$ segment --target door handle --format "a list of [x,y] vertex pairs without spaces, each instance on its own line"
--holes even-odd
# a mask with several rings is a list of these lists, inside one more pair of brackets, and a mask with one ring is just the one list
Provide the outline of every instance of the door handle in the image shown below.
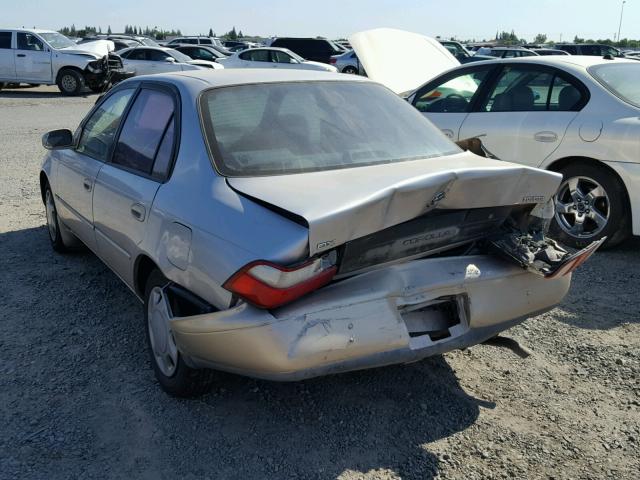
[[134,218],[139,221],[142,222],[145,220],[146,210],[144,206],[138,203],[131,205],[131,213]]
[[93,184],[92,183],[91,179],[87,178],[86,177],[83,181],[83,186],[86,191],[91,192]]
[[26,57],[26,55],[24,54],[16,54],[17,57]]
[[539,142],[548,143],[552,143],[557,141],[558,140],[558,136],[555,132],[547,131],[542,131],[544,132],[539,132],[535,134],[534,135],[534,139]]

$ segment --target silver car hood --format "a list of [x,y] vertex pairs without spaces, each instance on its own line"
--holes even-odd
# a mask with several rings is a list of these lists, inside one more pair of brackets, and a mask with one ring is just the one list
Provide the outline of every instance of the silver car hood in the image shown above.
[[443,157],[364,167],[267,177],[228,178],[227,183],[238,192],[306,219],[309,227],[309,249],[311,255],[415,218],[435,208],[462,209],[528,204],[545,203],[553,196],[561,181],[561,174],[480,157],[468,152]]
[[349,40],[369,78],[388,87],[397,94],[413,91],[426,82],[446,71],[460,65],[459,61],[444,47],[436,39],[419,34],[390,28],[380,28],[352,34]]
[[96,59],[104,57],[114,50],[114,42],[107,40],[97,40],[80,44],[74,47],[67,47],[60,49],[60,51],[68,54],[91,55],[95,57]]

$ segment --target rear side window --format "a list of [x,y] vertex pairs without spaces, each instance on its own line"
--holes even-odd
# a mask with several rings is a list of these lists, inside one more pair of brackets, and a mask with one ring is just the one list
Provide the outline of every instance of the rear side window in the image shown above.
[[11,49],[12,32],[0,32],[0,49]]
[[175,110],[174,98],[166,92],[150,89],[142,89],[131,108],[121,132],[115,150],[112,162],[132,170],[148,175],[152,174],[154,162],[158,154],[162,154],[164,163],[168,163],[171,155],[166,159],[167,151],[171,152],[173,148],[173,137],[167,140],[170,144],[163,147],[162,143],[168,131],[174,132],[173,125]]

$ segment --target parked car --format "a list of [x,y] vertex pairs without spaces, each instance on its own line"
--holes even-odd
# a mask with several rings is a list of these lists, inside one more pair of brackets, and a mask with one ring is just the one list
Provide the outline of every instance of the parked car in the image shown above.
[[270,45],[272,47],[285,48],[292,51],[307,60],[329,64],[332,56],[342,54],[343,50],[330,41],[325,39],[307,38],[279,37],[274,40]]
[[78,95],[83,91],[85,86],[96,92],[105,90],[111,83],[116,83],[129,75],[124,70],[121,58],[113,53],[113,42],[101,40],[80,45],[76,44],[60,33],[47,30],[25,29],[0,29],[0,89],[7,83],[20,83],[56,85],[64,95]]
[[509,47],[497,47],[487,48],[483,47],[477,51],[476,55],[482,55],[494,57],[499,58],[516,58],[534,56],[538,55],[535,51],[523,48]]
[[114,43],[114,50],[117,51],[127,48],[141,45],[141,43],[134,40],[117,38],[100,38],[96,37],[85,37],[76,44],[80,45],[98,40],[108,40]]
[[559,174],[479,157],[460,149],[419,113],[386,88],[360,77],[295,70],[249,71],[229,70],[134,78],[123,82],[98,101],[74,134],[60,129],[42,137],[47,154],[39,177],[52,247],[63,252],[80,241],[94,251],[142,301],[152,367],[162,388],[173,395],[192,395],[205,391],[213,380],[209,367],[266,379],[291,380],[410,361],[476,344],[560,302],[570,286],[571,273],[597,246],[571,256],[543,236],[549,202],[562,179]]
[[212,47],[204,45],[175,45],[174,49],[188,56],[194,60],[204,60],[212,62],[216,62],[220,59],[227,58],[227,56],[221,53],[217,50]]
[[85,37],[77,42],[80,44],[90,41],[101,40],[109,40],[114,42],[116,52],[117,51],[132,46],[142,45],[155,47],[160,46],[155,40],[144,36],[119,34],[97,34],[95,35]]
[[397,93],[405,92],[410,84],[422,85],[405,95],[412,104],[453,140],[480,137],[488,156],[561,173],[564,179],[555,198],[556,212],[551,230],[564,244],[579,247],[606,237],[608,246],[617,245],[631,235],[640,235],[640,159],[638,155],[640,131],[640,100],[635,80],[640,73],[638,61],[578,56],[539,56],[517,59],[505,59],[462,66],[439,64],[440,73],[433,67],[427,76],[415,65],[390,62],[388,55],[381,54],[368,45],[403,41],[407,57],[430,59],[429,65],[435,65],[442,56],[416,34],[386,29],[379,29],[355,35],[350,39],[371,79],[381,78]]
[[171,48],[165,47],[134,47],[117,52],[122,58],[125,68],[132,71],[137,75],[193,70],[205,68],[214,69],[219,69],[224,68],[219,64],[213,61],[199,60],[195,60],[180,52]]
[[317,70],[322,71],[333,72],[337,71],[335,67],[318,62],[308,61],[291,51],[283,48],[274,48],[267,47],[263,48],[257,48],[240,51],[226,58],[217,60],[226,68],[268,68],[291,69]]
[[494,58],[494,57],[487,55],[477,54],[473,54],[466,49],[460,42],[454,41],[438,40],[440,44],[442,44],[461,64],[484,60],[490,60]]
[[556,44],[555,48],[566,52],[572,55],[601,56],[610,55],[614,57],[625,57],[620,50],[611,46],[603,44]]
[[557,49],[545,48],[542,48],[538,49],[532,49],[535,53],[542,56],[557,55],[569,55],[569,53],[563,50]]
[[165,43],[165,46],[170,47],[174,45],[185,44],[190,44],[207,45],[214,46],[223,47],[223,45],[219,38],[215,37],[195,36],[184,36],[175,38]]
[[364,74],[360,66],[357,56],[353,50],[347,52],[340,55],[336,55],[332,56],[330,60],[330,64],[334,66],[339,72],[349,74]]

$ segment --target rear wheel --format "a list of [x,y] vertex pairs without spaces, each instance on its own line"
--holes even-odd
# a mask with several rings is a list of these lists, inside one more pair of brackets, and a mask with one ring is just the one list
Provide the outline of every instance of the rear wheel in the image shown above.
[[574,163],[560,170],[564,177],[555,198],[555,216],[551,231],[561,242],[576,248],[581,248],[606,236],[605,247],[612,247],[624,241],[630,234],[625,189],[620,180],[604,168],[595,165],[580,163]]
[[146,283],[145,294],[145,323],[147,339],[151,362],[155,375],[163,390],[171,395],[181,397],[191,397],[203,394],[210,390],[213,380],[214,372],[207,369],[193,369],[187,365],[178,349],[170,327],[170,312],[164,288],[169,282],[158,269],[152,271]]
[[349,74],[357,74],[358,72],[357,68],[353,66],[348,66],[343,69],[342,73]]
[[58,76],[57,85],[60,90],[64,95],[71,96],[79,95],[82,91],[85,85],[84,77],[78,72],[72,69],[63,69]]

